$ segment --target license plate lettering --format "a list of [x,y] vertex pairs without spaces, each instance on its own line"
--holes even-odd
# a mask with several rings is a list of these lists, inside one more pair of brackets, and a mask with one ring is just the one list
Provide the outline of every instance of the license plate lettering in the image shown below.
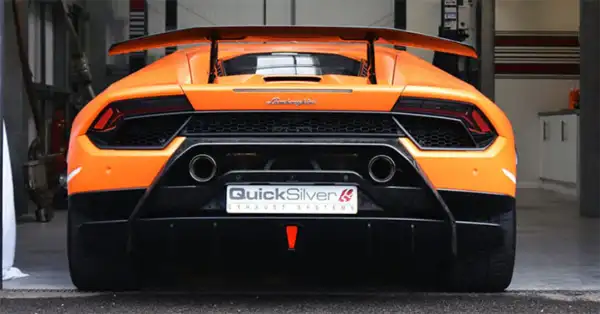
[[357,199],[357,188],[353,186],[304,186],[256,185],[233,185],[227,187],[227,197],[226,201],[227,213],[253,213],[276,214],[356,214],[358,202]]

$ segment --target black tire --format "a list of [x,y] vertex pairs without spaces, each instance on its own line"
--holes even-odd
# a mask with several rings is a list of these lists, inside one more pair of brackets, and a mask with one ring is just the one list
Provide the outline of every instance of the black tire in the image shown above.
[[504,245],[492,250],[472,252],[464,255],[459,254],[457,261],[449,271],[446,283],[448,289],[454,292],[481,292],[486,293],[503,292],[510,285],[513,275],[515,262],[516,242],[516,211],[513,205],[510,211],[490,218],[487,222],[499,224],[502,227],[504,236]]
[[130,258],[125,254],[110,254],[106,255],[98,254],[90,254],[90,246],[86,247],[79,235],[77,224],[78,219],[70,210],[68,214],[67,246],[70,276],[73,283],[78,290],[91,292],[108,291],[121,292],[135,290],[139,288],[138,278]]
[[59,187],[61,188],[56,189],[53,196],[53,208],[57,210],[66,210],[68,207],[68,202],[67,191],[65,188]]
[[54,217],[54,212],[52,209],[48,208],[40,208],[35,211],[35,218],[37,222],[43,223],[47,223],[52,221]]

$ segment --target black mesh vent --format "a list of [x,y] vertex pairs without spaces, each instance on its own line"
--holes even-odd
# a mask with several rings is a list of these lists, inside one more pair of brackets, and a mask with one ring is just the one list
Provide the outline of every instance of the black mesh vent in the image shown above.
[[282,112],[264,113],[249,112],[240,113],[228,112],[226,113],[207,113],[193,116],[184,129],[184,135],[230,135],[234,134],[241,135],[280,135],[345,135],[362,136],[366,135],[377,136],[402,136],[402,130],[389,114],[351,113]]
[[395,117],[405,129],[414,139],[420,147],[425,148],[475,148],[476,146],[468,131],[460,121],[440,118],[416,116],[404,115],[399,115]]
[[115,130],[102,132],[95,132],[91,131],[87,134],[95,144],[104,148],[120,148],[133,147],[137,148],[148,147],[165,147],[180,129],[188,118],[188,116],[182,115],[167,115],[162,116],[139,118],[124,120]]

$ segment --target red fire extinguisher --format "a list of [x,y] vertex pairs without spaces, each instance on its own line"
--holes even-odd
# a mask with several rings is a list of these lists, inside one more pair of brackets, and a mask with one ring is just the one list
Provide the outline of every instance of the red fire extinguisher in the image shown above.
[[578,88],[572,88],[569,94],[569,109],[579,109],[580,97],[580,89]]

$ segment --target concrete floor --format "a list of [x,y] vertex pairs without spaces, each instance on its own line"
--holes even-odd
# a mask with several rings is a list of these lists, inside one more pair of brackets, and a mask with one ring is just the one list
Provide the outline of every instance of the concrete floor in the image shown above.
[[[510,290],[600,290],[600,219],[587,219],[579,217],[576,199],[541,190],[527,189],[518,191],[518,241],[516,270]],[[31,223],[20,224],[18,228],[18,239],[15,266],[31,276],[4,282],[4,289],[55,290],[74,289],[69,277],[66,256],[65,213],[61,211],[52,222],[47,224]]]
[[477,313],[496,314],[517,313],[550,313],[554,314],[571,313],[575,314],[590,313],[597,313],[600,306],[600,295],[592,292],[563,293],[549,292],[518,292],[498,294],[472,294],[468,295],[408,293],[389,295],[321,295],[241,295],[226,295],[212,296],[192,294],[110,294],[72,297],[50,296],[38,297],[39,293],[28,292],[0,299],[3,313],[94,313],[135,314],[158,313],[164,314],[203,313],[235,314],[242,313],[279,313],[283,314],[304,313],[351,313],[368,314],[391,313],[432,314]]

